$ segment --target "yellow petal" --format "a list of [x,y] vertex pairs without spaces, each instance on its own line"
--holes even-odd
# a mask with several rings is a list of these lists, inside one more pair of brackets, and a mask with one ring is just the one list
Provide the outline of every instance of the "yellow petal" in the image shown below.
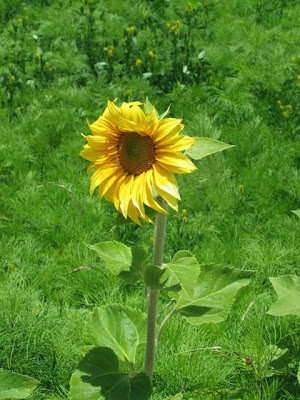
[[94,150],[96,151],[100,151],[105,153],[109,153],[109,152],[114,150],[117,149],[118,141],[115,139],[111,139],[110,141],[107,139],[100,136],[93,136],[89,135],[89,136],[82,135],[88,142],[89,147]]
[[91,148],[89,145],[85,145],[84,148],[85,149],[80,152],[81,157],[82,157],[90,161],[94,161],[94,162],[98,161],[99,162],[103,162],[107,160],[109,158],[110,154],[105,151],[100,151],[96,149]]
[[162,167],[157,163],[156,162],[153,166],[154,178],[155,188],[158,188],[157,187],[162,191],[172,196],[172,197],[180,200],[180,196],[178,192],[176,179],[175,178],[172,172],[170,172],[166,169]]
[[144,191],[144,188],[146,179],[145,172],[143,172],[143,173],[136,177],[135,178],[132,185],[132,194],[131,192],[132,202],[133,206],[135,206],[139,212],[140,216],[144,219],[146,215],[145,210],[143,204],[142,195]]
[[188,157],[178,152],[161,151],[157,151],[156,154],[156,160],[163,164],[164,168],[172,170],[173,172],[184,173],[190,173],[197,169],[195,165],[192,163]]
[[[111,178],[110,186],[108,190],[106,185],[106,188],[105,186],[104,198],[114,204],[117,210],[121,212],[120,207],[120,199],[119,192],[120,188],[126,177],[120,173],[120,175]],[[99,195],[100,199],[102,197],[100,191],[100,185],[99,187]]]
[[[105,197],[105,198],[110,196],[109,192],[110,193],[112,194],[110,189],[112,188],[116,188],[119,186],[115,183],[119,182],[122,176],[122,173],[120,172],[117,174],[109,175],[99,183],[99,198]],[[113,198],[111,201],[113,202]]]
[[157,116],[156,109],[153,107],[151,111],[146,117],[143,124],[142,125],[142,129],[138,130],[139,133],[140,131],[143,135],[143,131],[144,132],[149,135],[150,135],[157,130],[158,120]]
[[98,120],[91,124],[87,121],[89,128],[92,132],[94,135],[101,136],[107,138],[110,136],[115,136],[119,135],[119,132],[116,126],[109,120],[108,120],[102,116],[100,116]]
[[156,142],[156,149],[158,150],[165,149],[168,151],[182,151],[188,149],[193,146],[196,140],[193,138],[188,136],[180,135],[176,135],[174,138],[174,136],[170,138],[165,138],[159,142]]
[[107,107],[103,115],[103,116],[109,120],[111,120],[112,116],[114,118],[119,116],[120,114],[120,109],[112,102],[108,100],[107,105]]
[[[183,130],[183,125],[179,123],[183,120],[179,119],[171,118],[166,118],[159,121],[158,122],[155,132],[153,132],[152,137],[157,141],[161,140],[169,134],[174,132],[174,135],[179,132],[182,128]],[[176,130],[174,129],[177,128]]]
[[134,179],[134,175],[130,175],[126,177],[124,181],[120,187],[119,195],[120,199],[120,208],[125,218],[127,218],[129,201],[131,200],[132,188],[132,184]]
[[158,193],[169,205],[170,206],[177,212],[178,212],[178,200],[172,196],[168,193],[162,190],[155,184],[154,183],[154,187]]
[[117,125],[118,129],[122,132],[135,132],[136,130],[136,122],[134,121],[129,120],[122,117],[118,117]]
[[145,190],[142,195],[143,202],[149,207],[150,207],[160,213],[166,214],[170,214],[164,209],[163,209],[155,199],[152,190],[152,186],[154,186],[153,170],[150,170],[146,172],[146,181]]
[[139,106],[135,105],[133,105],[132,108],[133,118],[136,123],[143,123],[146,117],[145,113],[143,111]]
[[105,169],[103,168],[97,168],[91,179],[90,194],[92,195],[95,189],[103,182],[108,178],[111,177],[116,176],[116,174],[122,171],[120,167],[119,166],[111,167],[110,166]]
[[131,109],[133,105],[138,106],[143,104],[139,102],[128,102],[130,103],[123,102],[120,108],[122,116],[126,119],[132,119],[132,111]]
[[128,216],[136,223],[141,226],[141,223],[139,219],[140,216],[138,211],[133,204],[131,200],[128,205]]
[[87,169],[87,174],[89,175],[91,171],[91,170],[95,168],[95,164],[93,163],[91,163]]

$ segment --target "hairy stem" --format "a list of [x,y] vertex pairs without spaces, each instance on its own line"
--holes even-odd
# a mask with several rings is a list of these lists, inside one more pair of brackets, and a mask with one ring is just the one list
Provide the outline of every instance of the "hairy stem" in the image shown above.
[[[156,340],[156,332],[157,308],[158,301],[159,295],[159,290],[155,289],[150,289],[148,293],[147,314],[147,339],[146,346],[145,367],[145,371],[149,376],[151,380],[153,376],[154,364],[155,360]],[[166,215],[159,213],[156,218],[155,240],[154,245],[154,255],[153,259],[154,265],[160,266],[162,265],[163,255],[164,241],[166,221]]]

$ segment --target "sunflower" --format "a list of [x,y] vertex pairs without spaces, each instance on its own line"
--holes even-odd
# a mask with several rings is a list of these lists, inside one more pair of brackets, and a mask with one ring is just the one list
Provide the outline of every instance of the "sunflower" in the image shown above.
[[93,124],[88,124],[93,135],[84,136],[87,142],[80,154],[84,158],[91,161],[88,171],[94,170],[91,180],[90,193],[92,194],[98,186],[100,200],[103,197],[114,204],[117,210],[122,213],[125,218],[129,217],[140,226],[140,218],[148,222],[152,222],[146,214],[144,205],[152,208],[158,212],[167,214],[167,212],[158,202],[154,195],[159,195],[169,206],[178,212],[178,202],[180,198],[174,173],[183,174],[193,172],[196,168],[189,158],[179,152],[189,148],[194,144],[195,139],[180,134],[184,126],[181,119],[171,118],[158,118],[156,110],[153,106],[151,111],[147,114],[139,107],[143,104],[138,102],[123,103],[119,108],[112,102],[108,101],[105,111]]

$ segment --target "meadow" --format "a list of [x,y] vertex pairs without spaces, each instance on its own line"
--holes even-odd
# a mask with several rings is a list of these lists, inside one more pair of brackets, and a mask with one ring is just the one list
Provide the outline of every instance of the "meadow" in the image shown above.
[[[0,251],[0,368],[31,376],[40,382],[30,399],[35,400],[68,400],[70,377],[86,350],[86,321],[94,307],[112,303],[121,303],[145,311],[143,282],[133,286],[110,275],[100,258],[87,246],[110,240],[144,246],[150,264],[153,248],[153,225],[118,224],[116,211],[112,204],[89,195],[90,178],[85,174],[89,163],[78,155],[85,143],[80,133],[89,134],[86,119],[93,123],[103,112],[108,100],[145,102],[147,96],[161,113],[171,104],[170,116],[183,119],[185,135],[213,138],[236,146],[232,149],[195,162],[199,170],[190,175],[177,176],[181,199],[178,213],[172,212],[168,218],[164,260],[168,262],[177,251],[183,249],[191,251],[202,265],[216,264],[256,272],[249,285],[239,292],[227,320],[218,324],[191,325],[177,315],[170,321],[163,334],[158,351],[153,384],[153,400],[210,399],[232,398],[249,400],[300,399],[300,385],[297,378],[300,356],[300,325],[298,316],[275,317],[266,313],[277,298],[269,278],[287,274],[299,275],[300,257],[299,247],[300,219],[291,211],[300,209],[300,49],[300,3],[295,0],[204,0],[194,3],[183,0],[65,0],[0,0],[0,121],[1,148],[0,169],[1,200],[0,205],[1,246]],[[161,295],[160,312],[170,299],[165,295]]]

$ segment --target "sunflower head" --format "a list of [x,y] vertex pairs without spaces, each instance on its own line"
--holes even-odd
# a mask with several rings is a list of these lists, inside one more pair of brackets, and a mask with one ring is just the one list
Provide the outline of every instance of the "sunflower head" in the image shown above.
[[160,205],[155,196],[159,195],[171,207],[177,211],[180,198],[174,173],[184,174],[193,172],[196,168],[186,155],[180,153],[194,145],[195,139],[180,134],[184,126],[178,118],[159,118],[154,105],[147,114],[141,108],[142,103],[138,102],[123,103],[119,108],[112,102],[108,101],[105,111],[93,124],[89,125],[92,135],[84,136],[87,142],[80,154],[84,158],[91,161],[88,171],[94,170],[91,180],[90,194],[98,187],[99,198],[103,197],[114,204],[116,208],[125,218],[129,217],[140,226],[140,218],[148,222],[152,222],[146,214],[145,205],[152,208],[158,212],[167,213],[165,209]]

